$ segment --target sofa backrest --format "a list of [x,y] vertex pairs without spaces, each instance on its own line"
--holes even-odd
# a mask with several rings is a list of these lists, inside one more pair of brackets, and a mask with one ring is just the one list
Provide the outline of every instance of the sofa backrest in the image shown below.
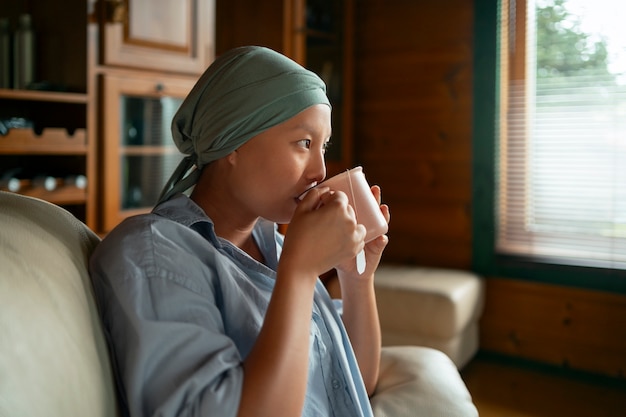
[[88,259],[100,238],[67,211],[45,201],[0,191],[0,417],[72,416],[109,417],[117,415],[114,383],[106,344],[96,307],[88,274]]

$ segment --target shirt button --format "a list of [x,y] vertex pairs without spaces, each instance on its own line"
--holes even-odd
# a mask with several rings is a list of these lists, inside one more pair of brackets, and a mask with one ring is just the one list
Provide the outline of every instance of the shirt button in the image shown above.
[[333,379],[332,381],[332,385],[333,389],[337,390],[341,388],[341,384],[340,383],[337,379]]

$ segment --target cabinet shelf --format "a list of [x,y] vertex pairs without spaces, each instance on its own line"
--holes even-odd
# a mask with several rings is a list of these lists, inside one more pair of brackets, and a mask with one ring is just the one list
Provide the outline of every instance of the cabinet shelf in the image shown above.
[[120,148],[120,152],[125,155],[132,156],[164,155],[169,155],[180,154],[179,150],[175,146],[167,145],[128,145]]
[[76,129],[73,135],[69,134],[66,129],[60,128],[50,128],[44,129],[41,135],[37,135],[32,129],[15,128],[10,130],[6,136],[0,136],[0,152],[6,154],[26,154],[30,155],[43,154],[66,155],[83,155],[87,153],[87,146],[85,129]]
[[51,102],[66,103],[86,104],[88,100],[87,94],[66,92],[41,91],[39,90],[24,90],[0,89],[0,99],[22,100],[29,101]]
[[87,190],[72,186],[65,186],[52,191],[48,191],[40,187],[38,188],[28,188],[19,192],[21,194],[42,199],[60,205],[83,204],[86,202],[86,191]]
[[24,180],[20,182],[23,184],[18,194],[29,196],[45,200],[55,204],[61,205],[84,204],[87,199],[87,194],[86,189],[73,186],[64,185],[54,190],[49,191],[42,187],[30,187],[30,181]]

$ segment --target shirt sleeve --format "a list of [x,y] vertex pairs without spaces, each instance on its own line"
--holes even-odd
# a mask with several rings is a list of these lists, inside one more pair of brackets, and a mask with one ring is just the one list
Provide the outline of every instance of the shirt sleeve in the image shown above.
[[126,244],[124,240],[111,237],[99,246],[91,261],[92,277],[104,324],[114,358],[123,399],[132,416],[172,416],[179,415],[200,416],[217,415],[226,417],[237,415],[243,381],[243,373],[240,355],[232,340],[226,336],[219,306],[219,295],[216,285],[211,285],[210,268],[202,267],[206,262],[195,254],[154,241],[142,245]]

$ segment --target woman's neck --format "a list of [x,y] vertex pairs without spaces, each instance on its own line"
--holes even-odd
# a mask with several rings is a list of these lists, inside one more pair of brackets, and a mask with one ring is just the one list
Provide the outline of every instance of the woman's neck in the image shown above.
[[208,173],[203,172],[195,188],[191,195],[191,199],[202,208],[207,215],[212,221],[214,225],[216,235],[227,240],[255,259],[260,262],[264,261],[262,254],[254,238],[252,232],[259,218],[246,214],[243,210],[239,209],[227,187],[223,182],[210,181],[216,176],[204,175]]

